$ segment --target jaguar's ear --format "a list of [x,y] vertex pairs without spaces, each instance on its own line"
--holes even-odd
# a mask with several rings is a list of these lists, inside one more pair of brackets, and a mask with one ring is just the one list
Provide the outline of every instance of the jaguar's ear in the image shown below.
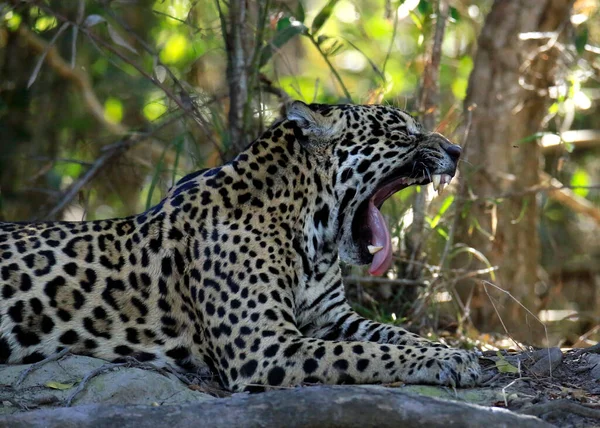
[[302,131],[304,135],[310,139],[325,140],[337,133],[337,122],[332,115],[328,116],[324,116],[320,112],[313,109],[308,105],[300,101],[294,101],[286,107],[286,118],[291,121],[294,121]]

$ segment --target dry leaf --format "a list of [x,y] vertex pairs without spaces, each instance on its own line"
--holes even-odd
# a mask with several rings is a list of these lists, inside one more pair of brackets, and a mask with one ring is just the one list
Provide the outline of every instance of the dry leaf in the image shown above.
[[72,388],[75,384],[77,382],[67,383],[63,383],[52,381],[50,381],[45,384],[46,387],[59,390],[64,390]]
[[107,23],[108,31],[110,36],[114,43],[136,54],[138,53],[135,48],[134,48],[126,42],[124,38],[120,35],[118,33],[111,25]]
[[500,352],[497,352],[498,359],[495,363],[497,368],[500,373],[519,373],[519,372],[518,368],[509,363]]

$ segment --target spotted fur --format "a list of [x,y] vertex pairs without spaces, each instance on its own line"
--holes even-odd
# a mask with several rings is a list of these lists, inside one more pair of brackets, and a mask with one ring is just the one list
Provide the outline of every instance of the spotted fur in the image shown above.
[[74,353],[115,360],[131,357],[160,365],[171,364],[186,370],[210,369],[227,389],[235,391],[312,382],[332,384],[393,382],[426,383],[463,386],[476,384],[481,372],[474,354],[428,341],[402,329],[364,319],[353,311],[345,298],[338,255],[349,263],[364,264],[372,260],[364,241],[357,238],[354,221],[364,203],[384,180],[403,174],[428,182],[432,173],[454,174],[458,150],[440,134],[423,132],[419,124],[406,112],[387,106],[311,105],[295,102],[288,110],[287,117],[273,124],[266,132],[231,162],[220,167],[196,172],[179,181],[160,204],[141,214],[127,218],[88,222],[0,223],[0,363],[33,363],[67,347]]

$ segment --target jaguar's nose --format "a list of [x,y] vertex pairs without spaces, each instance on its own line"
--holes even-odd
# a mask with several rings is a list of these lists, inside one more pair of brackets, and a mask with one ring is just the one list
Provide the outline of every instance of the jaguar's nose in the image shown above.
[[462,149],[460,146],[454,144],[448,143],[443,145],[443,149],[454,159],[458,159],[461,155]]

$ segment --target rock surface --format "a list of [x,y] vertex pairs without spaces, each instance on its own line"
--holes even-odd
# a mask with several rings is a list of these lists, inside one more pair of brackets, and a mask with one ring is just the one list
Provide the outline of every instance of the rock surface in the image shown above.
[[[64,405],[74,392],[86,375],[104,366],[108,368],[113,366],[99,359],[82,356],[67,356],[57,361],[51,361],[32,371],[17,385],[19,378],[30,365],[0,365],[0,414],[4,414],[39,407]],[[108,369],[91,378],[84,387],[72,400],[72,405],[79,405],[99,403],[108,404],[143,404],[150,405],[179,404],[211,400],[216,400],[212,396],[191,389],[174,375],[133,367],[122,366]]]
[[404,393],[398,390],[381,387],[331,386],[317,386],[274,391],[254,395],[236,394],[228,398],[191,404],[154,407],[150,406],[130,406],[90,405],[20,413],[0,418],[0,428],[41,427],[79,428],[86,427],[153,428],[160,426],[178,427],[203,426],[230,428],[235,427],[317,427],[328,426],[351,427],[405,427],[478,427],[490,425],[496,427],[549,427],[552,426],[534,417],[519,415],[503,409],[485,407]]

